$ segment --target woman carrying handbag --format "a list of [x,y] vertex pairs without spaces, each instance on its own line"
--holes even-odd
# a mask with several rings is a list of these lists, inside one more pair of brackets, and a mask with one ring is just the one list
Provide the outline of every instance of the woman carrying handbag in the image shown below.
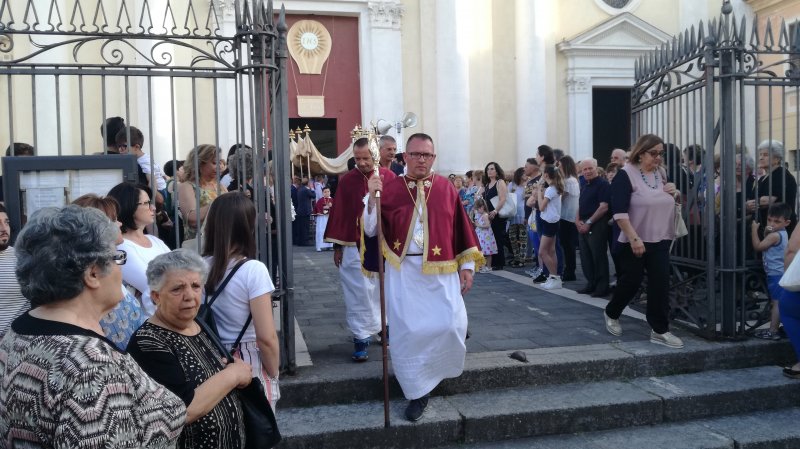
[[232,192],[221,195],[212,203],[207,216],[204,237],[203,256],[211,269],[205,286],[206,292],[215,292],[231,270],[243,259],[247,259],[238,269],[218,296],[212,308],[221,341],[229,351],[252,314],[252,322],[244,329],[239,347],[235,349],[243,360],[252,366],[253,377],[260,379],[273,410],[280,396],[278,381],[279,369],[279,343],[273,320],[271,293],[274,289],[267,267],[255,257],[255,233],[256,213],[254,203],[242,192]]

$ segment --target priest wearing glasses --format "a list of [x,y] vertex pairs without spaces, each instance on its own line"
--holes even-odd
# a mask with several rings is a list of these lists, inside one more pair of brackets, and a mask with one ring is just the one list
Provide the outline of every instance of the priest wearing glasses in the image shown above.
[[471,288],[474,270],[484,264],[478,241],[457,193],[448,179],[433,173],[432,166],[436,156],[432,137],[418,132],[407,140],[405,156],[407,174],[391,180],[374,176],[369,179],[369,194],[364,212],[364,233],[371,236],[377,235],[376,191],[381,191],[381,220],[384,238],[382,250],[387,260],[385,282],[387,317],[392,326],[392,339],[390,351],[394,372],[406,398],[410,400],[405,412],[407,420],[418,421],[426,410],[430,392],[444,379],[460,376],[463,370],[466,350],[467,315],[462,295]]

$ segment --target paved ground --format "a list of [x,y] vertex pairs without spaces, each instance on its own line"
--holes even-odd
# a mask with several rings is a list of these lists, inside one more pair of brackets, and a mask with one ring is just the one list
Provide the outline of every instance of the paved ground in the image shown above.
[[[624,331],[623,337],[615,337],[607,333],[604,327],[602,309],[608,301],[574,293],[584,285],[582,279],[564,284],[566,288],[550,292],[534,287],[529,276],[524,274],[524,269],[510,269],[484,274],[476,274],[473,288],[465,297],[471,337],[467,341],[468,352],[478,352],[570,346],[649,339],[649,327],[640,313],[628,310],[621,320]],[[316,252],[313,247],[294,247],[296,318],[313,364],[351,363],[352,341],[345,320],[345,313],[338,273],[332,262],[332,251]],[[371,362],[380,364],[379,349],[377,345],[370,348]]]

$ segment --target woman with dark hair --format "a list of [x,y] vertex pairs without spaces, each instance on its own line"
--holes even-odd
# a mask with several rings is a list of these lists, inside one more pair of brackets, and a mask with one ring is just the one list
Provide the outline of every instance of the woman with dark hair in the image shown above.
[[[138,300],[123,286],[123,299],[117,306],[101,319],[100,324],[106,337],[122,350],[126,350],[131,337],[136,330],[144,321],[143,310]],[[105,213],[108,218],[118,226],[122,224],[117,220],[119,209],[119,203],[111,196],[101,197],[94,194],[86,194],[74,200],[72,204],[87,208],[95,208]],[[123,242],[123,238],[120,230],[116,242],[117,246]]]
[[[252,366],[253,377],[257,377],[263,384],[273,410],[280,395],[278,383],[279,367],[279,351],[278,340],[273,320],[271,293],[274,289],[267,266],[255,258],[256,249],[255,238],[256,210],[253,203],[243,192],[231,192],[222,195],[213,202],[209,210],[204,238],[203,255],[211,268],[205,286],[206,297],[212,296],[232,270],[236,270],[229,282],[213,304],[212,309],[218,328],[220,339],[230,349],[238,350],[243,360]],[[238,348],[230,348],[242,330],[244,333]]]
[[[491,221],[491,227],[498,245],[498,252],[496,256],[492,258],[492,268],[496,270],[500,270],[504,269],[505,261],[505,248],[509,246],[506,228],[507,219],[498,215],[498,210],[502,209],[507,200],[508,192],[507,186],[505,180],[505,174],[500,166],[495,162],[489,162],[486,166],[483,173],[483,182],[485,189],[483,197],[487,204],[489,218]],[[498,198],[496,206],[490,201],[496,197]]]
[[155,207],[148,194],[149,188],[128,182],[119,184],[111,189],[108,195],[116,200],[120,207],[118,218],[121,223],[123,242],[118,245],[118,249],[126,251],[128,255],[128,261],[122,270],[124,282],[135,290],[134,294],[139,297],[146,317],[150,316],[155,312],[155,307],[150,298],[150,292],[145,273],[147,265],[152,259],[159,255],[170,251],[169,247],[158,238],[144,233],[145,227],[153,223],[155,218]]
[[510,218],[508,233],[513,259],[509,264],[513,267],[523,267],[527,249],[527,221],[525,217],[525,205],[524,197],[525,185],[527,180],[524,174],[524,168],[520,167],[515,170],[510,186],[508,190],[510,195],[515,195],[517,208],[515,215]]
[[675,203],[680,197],[674,183],[667,182],[666,174],[660,163],[665,152],[663,140],[657,136],[649,134],[640,137],[632,148],[629,160],[613,179],[611,186],[611,205],[613,217],[621,231],[618,238],[618,257],[623,270],[611,300],[606,307],[604,316],[607,331],[616,337],[622,334],[619,318],[642,284],[645,269],[647,272],[647,305],[646,318],[652,329],[650,341],[673,348],[683,348],[681,339],[669,332],[670,247],[675,235]]
[[559,223],[559,240],[563,256],[564,266],[561,281],[572,281],[576,280],[575,272],[576,268],[576,246],[578,235],[577,228],[575,224],[577,217],[579,202],[580,188],[577,176],[577,168],[573,159],[569,156],[564,155],[559,161],[559,168],[565,185],[562,197],[561,210],[561,215]]
[[564,192],[565,185],[560,171],[553,165],[547,165],[542,172],[542,181],[537,186],[534,192],[537,203],[541,211],[540,229],[538,229],[541,234],[540,249],[540,257],[549,274],[546,280],[541,283],[541,287],[548,290],[562,287],[561,277],[557,275],[556,237],[560,220],[561,206],[561,198]]
[[15,320],[0,344],[0,443],[3,447],[72,448],[155,448],[174,447],[186,420],[186,408],[179,398],[147,375],[134,360],[105,337],[100,322],[122,300],[121,269],[126,262],[126,253],[115,248],[120,228],[99,210],[72,205],[61,208],[43,208],[32,215],[16,241],[17,266],[16,273],[22,292],[34,308]]

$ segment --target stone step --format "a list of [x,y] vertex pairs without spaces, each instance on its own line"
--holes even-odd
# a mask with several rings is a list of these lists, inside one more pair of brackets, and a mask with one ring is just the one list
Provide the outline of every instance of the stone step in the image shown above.
[[553,436],[539,437],[482,443],[450,445],[439,449],[590,449],[644,448],[653,449],[795,449],[800,447],[800,426],[796,426],[800,419],[800,408],[782,409],[741,414],[723,417],[649,426],[640,426],[623,429]]
[[[458,378],[444,380],[433,393],[435,397],[493,389],[626,379],[645,376],[660,376],[723,369],[742,368],[772,364],[787,363],[793,359],[794,354],[788,341],[774,342],[756,339],[737,342],[711,342],[689,336],[681,336],[687,345],[683,350],[676,350],[653,344],[648,341],[620,342],[605,344],[524,350],[528,364],[509,358],[511,351],[468,353],[463,374]],[[347,363],[298,368],[298,375],[281,378],[282,397],[279,403],[279,408],[329,404],[343,404],[383,399],[381,353],[373,353],[373,360],[363,364]],[[390,397],[402,399],[402,393],[390,370]]]
[[279,409],[278,420],[284,439],[281,448],[427,448],[451,444],[503,441],[517,438],[585,432],[678,422],[794,406],[800,390],[800,382],[785,378],[777,365],[662,376],[646,375],[628,380],[597,381],[557,385],[531,386],[464,393],[441,397],[432,397],[425,415],[419,423],[409,423],[403,417],[405,400],[394,400],[391,404],[391,427],[384,428],[382,403],[377,401]]

